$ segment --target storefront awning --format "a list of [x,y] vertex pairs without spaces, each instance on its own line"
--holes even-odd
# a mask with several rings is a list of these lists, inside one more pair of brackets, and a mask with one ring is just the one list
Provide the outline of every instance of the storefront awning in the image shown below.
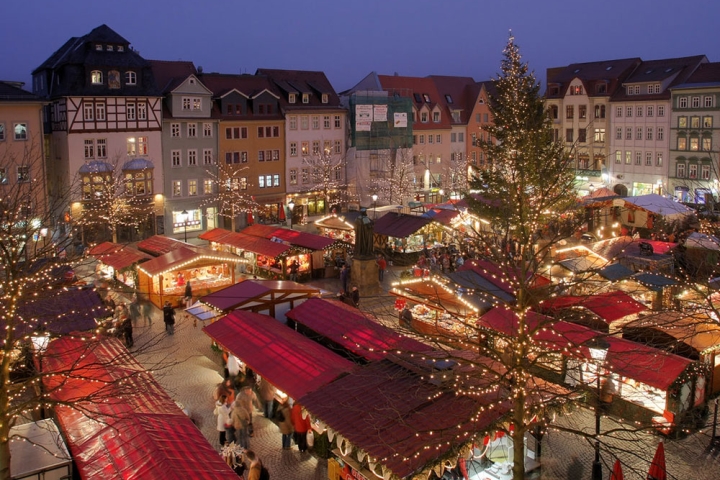
[[514,303],[516,300],[515,296],[507,292],[496,284],[472,270],[463,270],[454,272],[448,275],[452,282],[468,291],[472,291],[477,292],[485,297],[488,302],[493,302],[500,300],[505,303]]
[[609,324],[624,317],[642,312],[647,310],[647,306],[637,301],[626,293],[618,291],[589,296],[560,296],[549,299],[541,303],[540,307],[542,311],[549,312],[557,311],[565,308],[580,307],[588,309]]
[[118,339],[106,338],[101,341],[62,337],[50,342],[43,358],[43,371],[51,375],[44,377],[46,390],[53,399],[73,406],[60,405],[55,408],[56,416],[66,438],[81,478],[86,479],[142,478],[150,480],[172,478],[187,478],[190,471],[196,479],[227,479],[235,475],[205,438],[189,417],[185,415],[154,379],[122,345]]
[[343,217],[339,217],[335,215],[331,215],[322,218],[314,222],[315,226],[319,228],[336,229],[334,230],[353,231],[355,227]]
[[130,267],[134,264],[153,258],[149,255],[129,247],[126,247],[121,250],[115,252],[101,257],[98,261],[113,268],[118,271]]
[[250,310],[267,308],[273,304],[286,303],[311,297],[321,293],[319,289],[292,281],[278,280],[266,280],[254,279],[240,282],[200,298],[201,302],[219,311],[226,312],[238,309]]
[[316,251],[324,249],[335,243],[335,240],[322,236],[296,230],[256,224],[246,228],[240,233],[257,237],[261,237],[269,240],[275,238],[292,245],[301,247]]
[[431,222],[431,219],[423,216],[408,215],[395,212],[389,212],[376,220],[374,224],[374,233],[396,238],[404,238],[414,234],[423,227]]
[[296,332],[270,316],[246,311],[236,310],[214,323],[203,328],[203,331],[229,352],[240,358],[256,372],[293,398],[297,399],[331,382],[340,376],[355,369],[355,364]]
[[243,263],[246,261],[232,254],[219,252],[205,248],[181,243],[181,246],[138,266],[138,269],[150,276],[154,276],[163,273],[204,260],[209,261],[233,263]]
[[411,338],[397,333],[366,317],[362,312],[339,301],[319,298],[312,298],[286,313],[287,317],[341,346],[351,352],[369,360],[379,360],[385,358],[388,351],[423,352],[430,350],[429,346]]

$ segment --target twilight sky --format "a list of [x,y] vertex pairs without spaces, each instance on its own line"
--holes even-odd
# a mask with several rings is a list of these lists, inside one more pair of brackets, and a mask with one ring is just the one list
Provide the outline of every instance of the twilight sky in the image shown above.
[[313,0],[302,2],[287,0],[61,0],[4,1],[0,14],[0,79],[26,81],[26,89],[31,90],[30,73],[72,36],[81,36],[104,23],[126,39],[145,59],[190,60],[206,72],[254,73],[257,68],[323,70],[337,91],[348,89],[373,70],[382,74],[425,76],[430,74],[468,76],[480,81],[496,76],[508,33],[511,28],[524,59],[544,84],[546,68],[572,63],[632,57],[646,60],[703,54],[711,61],[720,61],[720,36],[717,28],[720,11],[719,0],[607,0],[603,1],[529,0]]

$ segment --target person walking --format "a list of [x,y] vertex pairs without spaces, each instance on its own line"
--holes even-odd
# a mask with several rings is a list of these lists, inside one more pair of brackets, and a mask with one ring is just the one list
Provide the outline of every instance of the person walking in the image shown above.
[[351,297],[353,305],[355,308],[359,308],[359,304],[360,296],[359,291],[357,286],[354,286],[352,289]]
[[215,410],[214,412],[217,417],[216,424],[216,428],[219,433],[219,441],[220,447],[224,446],[227,441],[227,429],[232,426],[230,422],[230,416],[232,409],[232,403],[228,401],[228,395],[222,394],[215,404]]
[[190,308],[192,305],[193,296],[191,282],[187,281],[184,292],[184,299],[186,307],[186,308]]
[[138,300],[136,295],[133,295],[133,299],[129,305],[129,314],[131,319],[134,324],[136,324],[140,316],[140,310]]
[[287,398],[282,402],[281,402],[276,413],[276,418],[282,437],[282,448],[288,451],[291,447],[291,441],[294,430],[288,398]]
[[131,349],[134,345],[133,336],[133,328],[132,319],[128,312],[125,310],[121,319],[120,327],[122,331],[126,347]]
[[175,316],[175,310],[171,305],[169,301],[166,301],[163,308],[163,316],[167,334],[172,335],[174,334]]
[[342,289],[342,294],[347,294],[348,290],[348,282],[349,272],[348,268],[346,264],[344,264],[341,268],[340,273],[340,277]]
[[297,282],[299,267],[301,266],[300,265],[296,258],[291,264],[289,270],[290,268],[290,277],[289,277],[291,281]]
[[234,434],[234,438],[228,438],[227,441],[234,442],[243,448],[248,449],[249,447],[249,428],[251,420],[251,415],[245,407],[236,399],[230,416],[232,427]]
[[261,409],[257,396],[250,385],[244,385],[240,390],[236,397],[235,403],[243,406],[247,410],[249,417],[248,433],[251,438],[254,434],[254,430],[252,418],[253,412],[253,406]]
[[387,267],[387,263],[384,257],[385,256],[379,255],[377,261],[379,277],[379,281],[381,282],[385,279],[384,278],[385,271]]
[[146,298],[142,297],[138,299],[140,313],[145,320],[147,325],[152,325],[151,310],[151,304]]
[[262,402],[263,409],[265,418],[272,418],[274,411],[274,404],[276,391],[276,387],[271,384],[266,378],[262,377],[259,384],[259,388],[260,398]]
[[298,446],[300,452],[306,452],[308,448],[307,441],[307,434],[311,427],[309,415],[304,418],[302,416],[302,408],[299,403],[295,402],[291,410],[291,418],[294,431],[294,435],[295,441]]
[[269,473],[262,463],[258,457],[256,453],[251,450],[247,450],[245,453],[245,458],[249,461],[248,476],[248,480],[269,480]]

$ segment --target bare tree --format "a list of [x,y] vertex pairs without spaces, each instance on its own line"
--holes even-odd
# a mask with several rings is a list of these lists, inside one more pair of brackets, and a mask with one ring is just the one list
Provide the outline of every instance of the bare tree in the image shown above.
[[417,188],[417,178],[411,149],[400,148],[391,150],[388,157],[383,159],[383,164],[381,170],[382,176],[376,180],[375,190],[379,198],[389,204],[403,204],[414,198]]
[[319,192],[323,195],[326,215],[329,211],[329,206],[337,203],[341,203],[345,200],[346,194],[347,184],[345,180],[346,166],[346,159],[344,155],[332,154],[329,144],[323,150],[311,156],[303,157],[303,166],[308,169],[309,190]]
[[215,170],[207,170],[214,185],[214,193],[201,202],[201,206],[209,206],[216,207],[219,215],[230,220],[232,231],[236,231],[236,221],[239,214],[263,210],[265,208],[253,200],[252,196],[247,193],[248,186],[247,176],[242,174],[248,168],[229,164],[218,163]]

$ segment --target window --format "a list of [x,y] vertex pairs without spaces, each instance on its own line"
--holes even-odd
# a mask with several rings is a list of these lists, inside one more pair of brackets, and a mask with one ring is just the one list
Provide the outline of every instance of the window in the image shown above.
[[622,140],[622,127],[616,127],[616,139],[618,140]]
[[433,122],[438,123],[440,122],[440,112],[435,111],[434,113],[433,111]]
[[297,169],[290,169],[289,172],[289,183],[292,185],[297,185]]
[[632,117],[633,115],[633,111],[632,106],[627,106],[626,109],[626,117]]
[[678,137],[677,142],[677,149],[680,150],[686,150],[687,148],[687,138],[685,137]]
[[325,140],[323,146],[323,150],[324,154],[328,155],[329,154],[332,152],[332,145],[331,141],[329,141]]
[[27,140],[27,134],[28,136],[27,128],[27,124],[25,123],[18,123],[14,124],[14,140],[19,141]]
[[690,119],[691,128],[698,129],[696,128],[700,128],[700,118],[696,116],[694,116],[690,118]]
[[302,103],[304,104],[308,104],[309,102],[309,94],[307,93],[303,93],[302,96]]
[[334,143],[334,153],[337,154],[342,154],[342,144],[341,140],[335,140]]
[[627,127],[626,130],[626,140],[632,140],[632,129],[631,127]]
[[570,119],[574,118],[574,107],[573,105],[569,105],[567,106],[566,107],[566,119]]
[[181,151],[179,150],[172,150],[171,153],[171,166],[174,167],[180,167],[181,165]]
[[595,108],[595,118],[605,118],[605,114],[606,108],[604,105],[596,105]]
[[573,139],[573,129],[566,129],[566,142],[570,142],[571,144],[574,140]]
[[457,141],[457,137],[456,133],[452,133],[450,134],[451,136],[451,143],[455,143]]
[[636,140],[642,140],[643,138],[643,128],[641,127],[637,127],[636,130]]
[[97,139],[96,144],[96,152],[97,158],[107,158],[107,140],[105,139]]
[[172,196],[175,197],[180,197],[182,194],[182,181],[180,180],[176,180],[172,181]]
[[309,117],[307,116],[301,116],[300,119],[301,120],[300,127],[303,130],[308,130],[309,128]]
[[700,108],[700,98],[699,96],[696,96],[692,97],[692,108]]
[[225,160],[226,164],[240,163],[240,152],[226,152],[225,155]]
[[680,97],[679,100],[679,108],[687,108],[688,106],[688,98],[686,97]]
[[297,116],[292,115],[294,116],[288,116],[289,129],[292,130],[297,130]]
[[334,118],[334,128],[337,129],[341,128],[341,116],[339,115],[335,115]]
[[618,150],[618,151],[615,152],[615,164],[621,164],[622,162],[622,152]]
[[290,145],[290,156],[297,156],[297,142],[291,142]]
[[602,143],[605,142],[605,129],[603,128],[596,128],[594,132],[594,142],[598,143]]
[[642,161],[642,152],[638,151],[635,156],[635,165],[641,165]]
[[280,186],[280,175],[278,174],[274,174],[273,177],[273,187],[277,187]]
[[179,137],[181,136],[180,129],[180,124],[178,123],[172,123],[171,126],[171,137]]
[[703,100],[704,100],[704,106],[705,108],[709,108],[713,107],[713,97],[711,96],[705,96]]
[[420,144],[425,144],[425,135],[420,135]]
[[212,165],[213,161],[213,150],[211,149],[203,149],[203,165],[207,166]]
[[646,116],[649,117],[653,117],[654,113],[654,107],[652,106],[647,106],[646,111]]
[[702,165],[701,168],[701,178],[704,180],[709,180],[710,178],[710,166],[708,165]]
[[288,102],[292,104],[296,103],[296,94],[294,93],[289,93],[288,96]]
[[653,127],[647,127],[646,132],[646,140],[652,140],[653,138]]
[[309,169],[307,168],[302,168],[301,175],[301,179],[303,184],[304,184],[308,183],[309,179]]
[[658,127],[657,130],[657,134],[656,139],[657,141],[661,141],[664,140],[664,127]]
[[710,137],[703,137],[702,142],[702,150],[705,151],[710,151],[712,148],[712,138]]
[[259,150],[258,153],[257,157],[259,162],[263,162],[265,161],[265,157],[264,152],[263,150]]
[[212,123],[203,123],[203,136],[207,138],[209,138],[213,136],[213,132]]
[[0,184],[5,185],[9,184],[8,183],[7,168],[5,167],[0,167]]
[[137,104],[137,109],[138,119],[141,120],[146,120],[147,118],[147,104],[143,102]]
[[630,165],[632,160],[632,152],[628,151],[626,151],[625,154],[625,164]]
[[579,105],[578,110],[580,120],[581,119],[586,119],[587,117],[587,106],[585,105]]
[[210,179],[204,179],[203,182],[203,192],[205,195],[209,195],[213,193],[213,184],[214,182]]
[[303,142],[301,142],[301,153],[304,157],[305,156],[309,155],[309,142],[305,141]]
[[703,116],[703,128],[712,128],[713,124],[713,117],[709,116],[705,116],[704,118]]
[[439,144],[441,143],[441,138],[443,137],[439,134],[437,134],[436,137],[436,143]]
[[197,196],[198,192],[198,188],[197,180],[193,179],[189,180],[188,181],[188,196]]
[[148,138],[146,137],[137,137],[137,155],[147,155],[148,153]]
[[95,105],[96,113],[96,119],[99,121],[104,121],[105,119],[105,112],[106,112],[104,103],[98,103]]
[[[550,106],[550,118],[556,120],[554,119],[558,119],[558,107],[557,105],[554,105]],[[481,118],[480,120],[481,114],[479,113],[476,114],[476,120],[475,118],[476,123],[481,123]]]
[[458,142],[464,142],[464,132],[458,132]]
[[96,44],[95,47],[96,51],[102,51],[102,49],[103,49],[101,44]]
[[697,137],[691,137],[690,140],[690,150],[693,151],[698,151],[699,149],[699,138]]
[[656,166],[662,166],[663,164],[663,156],[662,152],[658,152],[656,158]]
[[0,141],[4,141],[5,139],[5,125],[4,123],[0,123]]
[[570,95],[581,95],[583,94],[583,90],[582,86],[578,85],[575,85],[570,87]]
[[128,103],[126,106],[126,119],[129,120],[135,120],[136,118],[136,107],[134,103]]
[[125,72],[125,83],[128,85],[135,85],[136,83],[136,73],[133,71],[129,71]]
[[619,107],[616,107],[616,116],[617,118],[621,118],[622,116],[623,108],[621,106],[617,106]]
[[189,150],[188,151],[188,166],[197,166],[197,150],[193,149]]
[[323,116],[323,128],[326,129],[330,129],[331,127],[331,123],[329,114],[325,116]]
[[693,179],[697,178],[698,165],[696,164],[691,164],[689,165],[688,176],[689,178]]
[[640,93],[640,87],[641,86],[638,85],[634,86],[634,93],[635,95],[639,95]]
[[240,159],[241,163],[247,163],[248,161],[248,153],[247,151],[244,151],[240,152]]
[[194,123],[188,123],[187,126],[187,136],[188,138],[192,138],[197,137],[197,125]]
[[428,112],[427,112],[423,111],[425,112],[421,112],[421,122],[423,123],[427,123],[428,121]]
[[685,176],[686,165],[684,164],[679,164],[681,163],[677,164],[677,177],[682,178],[686,177]]
[[96,70],[91,72],[91,83],[94,84],[102,84],[103,82],[103,75],[101,71]]
[[578,134],[578,142],[582,143],[586,143],[586,129],[582,128],[580,128]]
[[83,117],[84,121],[92,121],[94,118],[94,111],[93,104],[91,103],[84,103],[83,106]]
[[31,167],[22,165],[17,167],[17,183],[27,183],[31,181],[30,172],[30,168]]
[[314,140],[312,146],[312,151],[313,155],[319,155],[320,153],[320,143],[318,140]]
[[191,110],[202,110],[202,99],[198,97],[182,97],[182,110],[188,111]]
[[257,134],[258,138],[264,138],[265,127],[260,126],[258,127],[257,128]]
[[653,156],[652,152],[646,152],[646,160],[645,165],[648,166],[652,166],[653,164]]
[[[434,142],[434,136],[432,135],[428,135],[428,142],[429,144],[433,144]],[[453,133],[452,135],[454,135]]]
[[90,159],[94,158],[94,144],[95,146],[94,140],[90,139],[85,139],[84,142],[84,158],[86,159]]
[[320,128],[319,123],[319,117],[317,116],[312,116],[312,128],[313,130],[317,130]]
[[641,106],[637,106],[636,109],[636,116],[638,117],[642,117],[643,115],[643,107]]

